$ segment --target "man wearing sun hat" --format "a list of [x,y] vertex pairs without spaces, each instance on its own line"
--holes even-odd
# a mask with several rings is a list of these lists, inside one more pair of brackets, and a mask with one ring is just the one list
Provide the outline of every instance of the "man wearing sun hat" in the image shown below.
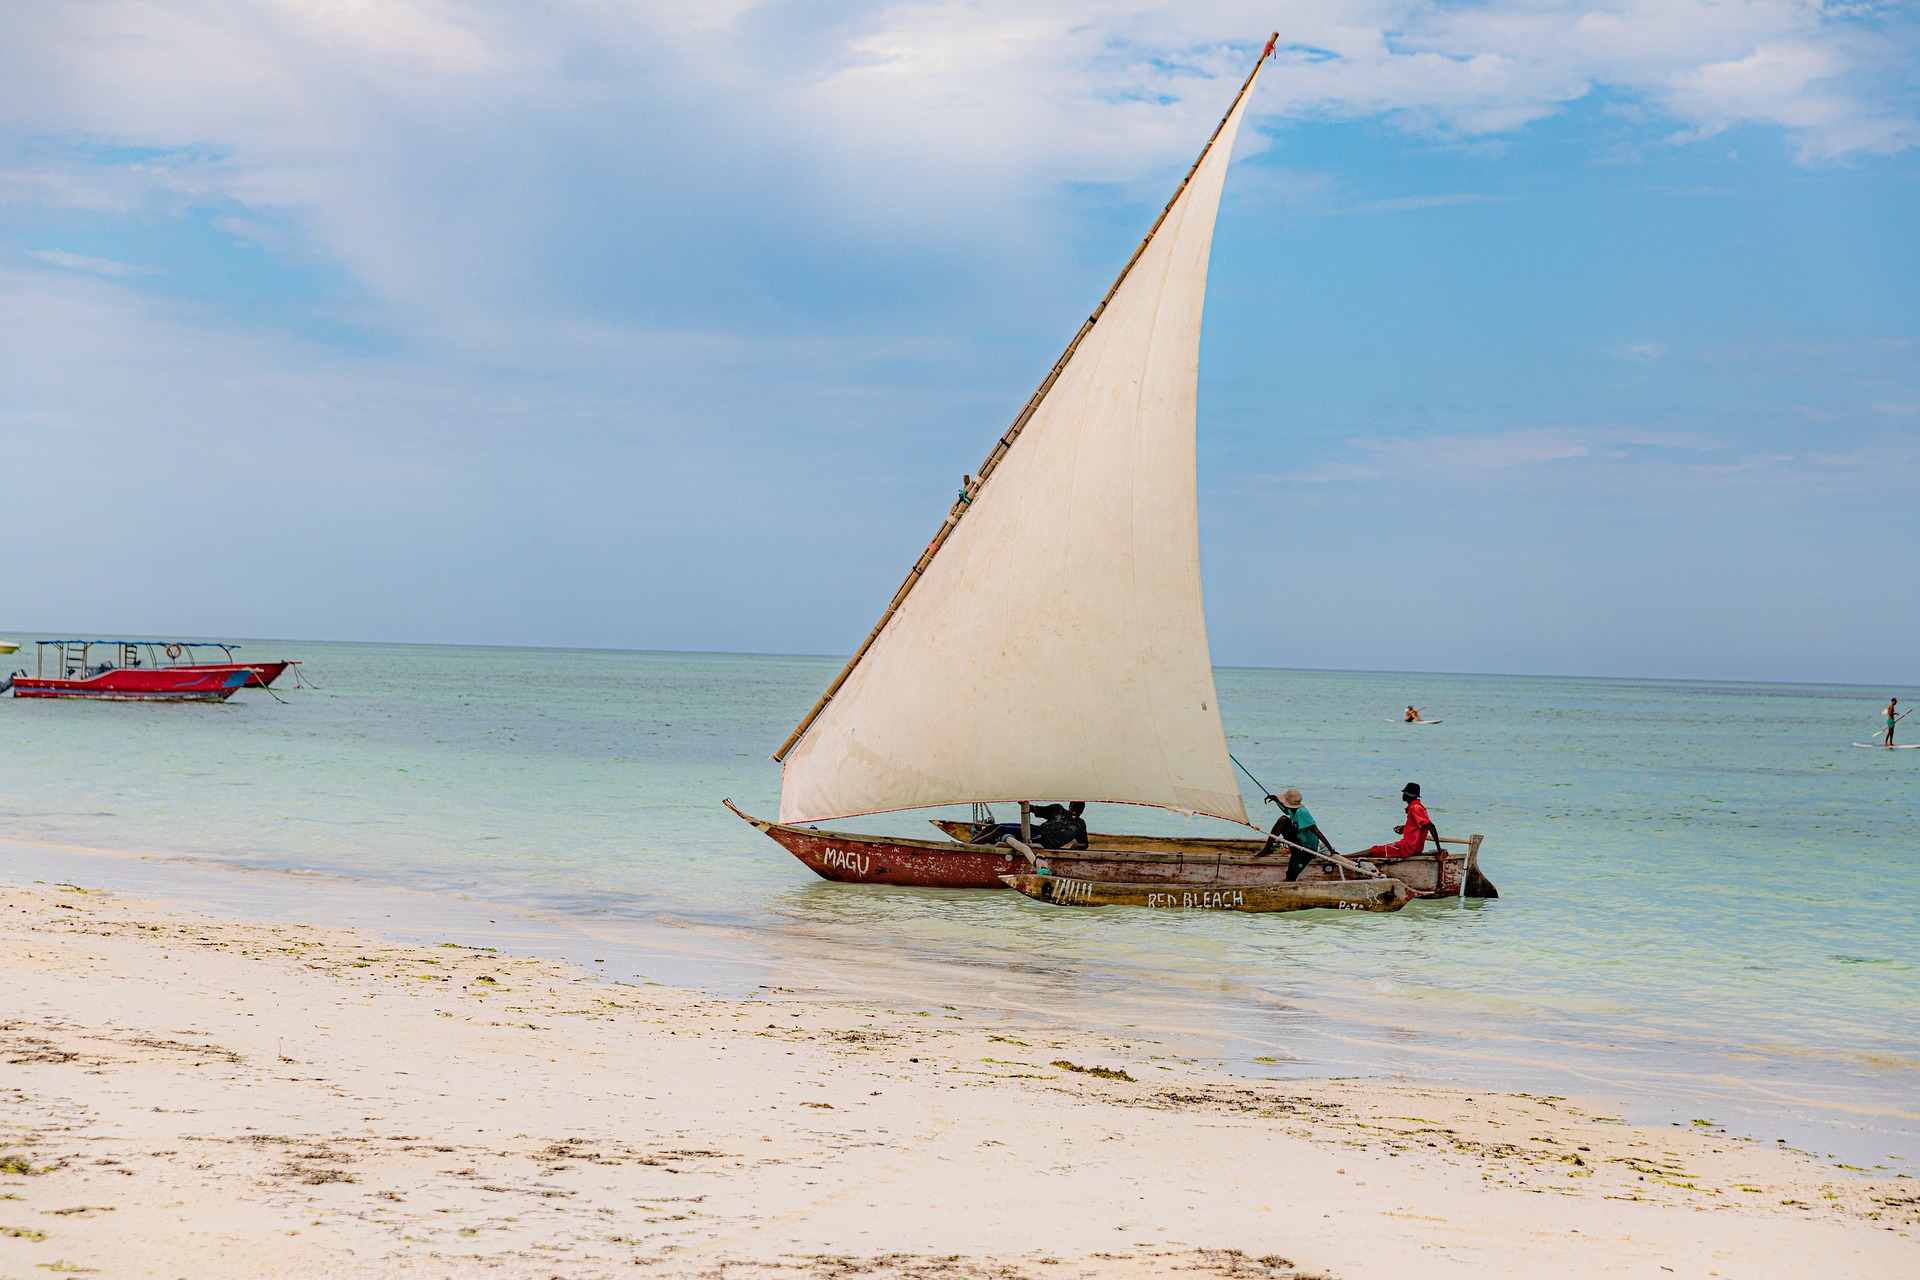
[[1282,840],[1292,846],[1286,879],[1290,882],[1297,880],[1301,871],[1314,860],[1313,853],[1323,848],[1332,849],[1318,829],[1315,819],[1305,807],[1303,793],[1297,788],[1289,788],[1279,795],[1268,795],[1265,799],[1279,807],[1280,814],[1265,845],[1258,856],[1265,856]]

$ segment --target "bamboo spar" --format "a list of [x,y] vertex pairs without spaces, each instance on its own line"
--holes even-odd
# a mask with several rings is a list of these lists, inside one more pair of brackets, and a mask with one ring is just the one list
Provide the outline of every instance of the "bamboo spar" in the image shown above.
[[1089,316],[950,509],[945,520],[911,569],[881,617],[860,646],[797,726],[771,757],[777,762],[783,760],[819,716],[888,625],[997,466],[1019,436],[1164,223],[1249,89],[1266,58],[1272,55],[1278,32],[1271,37],[1227,110],[1173,194],[1098,305]]

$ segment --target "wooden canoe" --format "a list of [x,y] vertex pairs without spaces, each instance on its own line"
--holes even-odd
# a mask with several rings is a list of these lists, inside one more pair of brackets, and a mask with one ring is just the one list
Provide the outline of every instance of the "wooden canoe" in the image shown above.
[[[774,840],[821,878],[839,882],[949,888],[1003,888],[1005,876],[1030,870],[1027,860],[1004,846],[872,835],[781,824],[759,819],[723,800],[729,810]],[[1228,887],[1285,885],[1286,851],[1259,858],[1260,840],[1091,837],[1089,851],[1038,851],[1054,874],[1076,880]],[[1467,897],[1492,898],[1498,895],[1473,862],[1480,838],[1475,836],[1466,855],[1449,852],[1444,872],[1433,854],[1376,863],[1383,873],[1405,884],[1415,897],[1456,896],[1463,871],[1467,875]],[[1298,884],[1341,883],[1343,872],[1318,860],[1303,869]],[[1124,839],[1147,847],[1136,849],[1109,847]],[[967,823],[951,825],[965,833]]]
[[1040,902],[1079,906],[1138,906],[1161,909],[1272,912],[1318,909],[1397,911],[1415,896],[1403,883],[1390,877],[1208,888],[1197,886],[1083,880],[1057,875],[1017,874],[1001,877],[1007,885]]
[[723,799],[727,808],[781,845],[822,879],[843,882],[953,888],[1003,888],[1001,876],[1028,868],[1027,860],[1006,847],[969,845],[946,840],[917,840],[791,826],[754,818]]
[[[1264,884],[1283,880],[1288,857],[1285,848],[1260,858],[1264,838],[1139,836],[1089,832],[1089,849],[1042,851],[1054,873],[1071,878],[1103,882],[1147,879],[1186,884]],[[1477,862],[1482,835],[1465,838],[1445,840],[1445,864],[1431,851],[1401,859],[1371,859],[1381,872],[1403,882],[1418,897],[1460,896],[1462,876],[1466,882],[1466,897],[1492,899],[1500,896]],[[1301,871],[1300,883],[1341,880],[1343,872],[1326,862],[1316,860]],[[963,843],[975,830],[969,822],[933,818],[933,825]]]

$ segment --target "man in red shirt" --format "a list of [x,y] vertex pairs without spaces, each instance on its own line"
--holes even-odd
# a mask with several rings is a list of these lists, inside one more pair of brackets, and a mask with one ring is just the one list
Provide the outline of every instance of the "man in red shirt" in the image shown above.
[[1406,804],[1406,822],[1395,829],[1402,834],[1398,841],[1389,845],[1377,845],[1366,850],[1363,856],[1391,858],[1404,858],[1422,853],[1428,835],[1432,834],[1437,845],[1438,839],[1437,832],[1420,797],[1421,791],[1419,783],[1409,783],[1403,788],[1402,799]]

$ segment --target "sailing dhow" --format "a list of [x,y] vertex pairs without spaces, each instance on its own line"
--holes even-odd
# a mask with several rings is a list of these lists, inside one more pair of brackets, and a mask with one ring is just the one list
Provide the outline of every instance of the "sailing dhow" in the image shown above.
[[[1270,40],[1205,147],[1120,275],[973,476],[865,641],[775,754],[783,766],[779,823],[740,814],[829,880],[962,887],[1013,885],[1037,863],[1027,847],[865,836],[802,825],[915,808],[1051,797],[1140,804],[1249,825],[1222,729],[1204,617],[1199,564],[1195,440],[1200,331],[1216,214],[1237,132],[1274,40]],[[1242,884],[1272,879],[1274,863],[1235,849],[1229,861],[1250,864]],[[1147,862],[1182,880],[1195,861],[1179,853]],[[1215,875],[1224,870],[1217,850],[1205,856]]]

